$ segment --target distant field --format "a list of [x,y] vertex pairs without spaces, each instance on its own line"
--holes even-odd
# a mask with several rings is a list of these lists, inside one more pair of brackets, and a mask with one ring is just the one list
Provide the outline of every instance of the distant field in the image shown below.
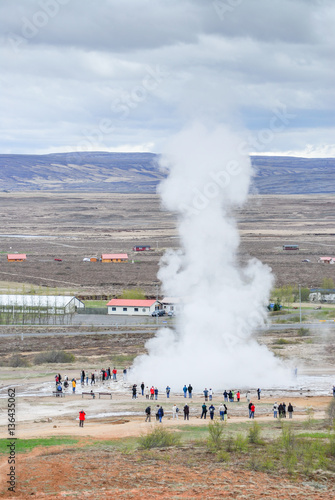
[[[175,214],[162,210],[159,197],[153,194],[32,193],[0,193],[1,212],[0,259],[0,292],[5,293],[29,293],[57,293],[86,295],[100,302],[102,296],[117,296],[126,288],[141,287],[148,296],[156,297],[158,278],[159,260],[167,248],[179,248]],[[251,196],[245,207],[236,213],[241,240],[238,258],[243,264],[251,257],[256,257],[271,267],[276,279],[276,286],[299,284],[304,287],[318,287],[324,277],[335,279],[335,266],[324,265],[317,262],[320,255],[335,255],[335,214],[332,196],[318,195],[262,196]],[[119,264],[83,262],[83,258],[114,252],[128,253],[130,262]],[[5,253],[27,252],[27,261],[22,263],[8,263]],[[149,244],[153,250],[145,252],[132,252],[133,245]],[[299,244],[300,251],[282,251],[283,244]],[[33,237],[3,237],[1,234]],[[302,259],[309,259],[310,263],[303,263]]]

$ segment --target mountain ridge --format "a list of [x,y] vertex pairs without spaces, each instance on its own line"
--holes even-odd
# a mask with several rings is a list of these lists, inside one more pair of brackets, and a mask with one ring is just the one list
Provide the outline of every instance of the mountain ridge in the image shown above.
[[[44,155],[0,154],[0,191],[47,191],[137,193],[155,193],[157,185],[167,175],[158,166],[159,155],[154,153],[115,153],[99,152],[88,152],[52,153]],[[266,156],[256,155],[250,157],[255,173],[253,178],[251,191],[261,194],[328,194],[335,193],[335,183],[330,182],[335,170],[335,158],[305,158],[281,156]]]

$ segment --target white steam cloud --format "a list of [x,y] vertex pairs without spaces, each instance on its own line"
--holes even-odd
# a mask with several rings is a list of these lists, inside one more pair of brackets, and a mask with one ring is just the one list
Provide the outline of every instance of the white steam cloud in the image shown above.
[[180,133],[170,141],[161,164],[169,170],[169,175],[161,184],[159,190],[164,206],[169,210],[177,212],[180,243],[181,248],[177,251],[167,251],[161,261],[161,268],[158,275],[162,283],[164,293],[168,296],[181,298],[183,302],[182,312],[176,317],[176,329],[161,328],[155,337],[147,342],[148,355],[136,357],[132,370],[132,377],[143,380],[147,384],[163,387],[168,384],[177,392],[190,382],[197,391],[206,387],[223,388],[267,387],[284,384],[288,377],[288,372],[265,346],[260,346],[252,337],[253,330],[263,325],[266,320],[266,308],[273,279],[269,268],[256,259],[251,259],[243,269],[238,263],[236,255],[240,240],[236,224],[232,216],[232,210],[244,203],[247,199],[252,171],[249,155],[243,149],[242,140],[226,128],[220,126],[210,131],[198,123]]

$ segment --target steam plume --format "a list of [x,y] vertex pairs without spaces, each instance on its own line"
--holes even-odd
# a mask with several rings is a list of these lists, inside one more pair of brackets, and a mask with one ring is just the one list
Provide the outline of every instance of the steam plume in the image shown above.
[[155,337],[147,342],[148,355],[139,356],[134,362],[133,375],[149,384],[164,386],[168,384],[175,390],[181,390],[183,385],[191,383],[195,389],[202,390],[205,386],[214,388],[263,387],[280,384],[288,375],[277,360],[264,346],[260,346],[252,337],[254,329],[263,325],[266,320],[266,308],[273,279],[269,268],[256,259],[251,259],[243,269],[237,264],[236,255],[240,240],[232,211],[247,200],[252,170],[248,153],[242,152],[243,144],[240,138],[223,126],[210,130],[197,123],[181,132],[170,141],[162,160],[162,165],[169,170],[169,175],[160,185],[159,190],[163,204],[169,210],[177,212],[180,247],[178,251],[167,251],[162,259],[159,273],[164,293],[169,296],[182,298],[184,303],[183,310],[176,318],[176,330],[161,328]]

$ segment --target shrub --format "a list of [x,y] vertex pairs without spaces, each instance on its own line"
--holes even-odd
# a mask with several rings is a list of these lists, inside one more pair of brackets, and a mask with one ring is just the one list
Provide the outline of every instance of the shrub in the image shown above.
[[19,354],[13,354],[8,360],[7,365],[10,367],[28,367],[30,364],[28,360],[26,358]]
[[176,446],[180,444],[180,437],[177,435],[160,427],[161,428],[156,428],[150,433],[139,438],[138,439],[139,444],[140,448],[145,449],[158,448],[163,447]]
[[214,421],[209,424],[208,427],[209,432],[209,436],[207,444],[209,449],[213,451],[217,451],[223,448],[223,441],[224,423],[221,421]]
[[306,413],[308,417],[306,421],[304,423],[304,427],[309,428],[310,428],[315,424],[314,413],[314,409],[310,407],[306,409]]
[[38,354],[34,357],[34,360],[35,364],[52,363],[70,363],[75,361],[75,357],[72,353],[68,353],[64,351],[60,350],[54,350],[52,351],[42,352]]
[[243,452],[247,451],[248,445],[248,439],[241,434],[237,434],[236,438],[235,439],[235,448],[237,452]]
[[307,328],[302,327],[298,329],[297,334],[300,336],[306,336],[310,335],[310,330]]
[[275,341],[274,340],[274,345],[280,345],[291,344],[291,342],[290,341],[286,339],[281,338],[279,339]]
[[280,440],[280,444],[283,450],[281,457],[282,462],[284,466],[289,474],[293,474],[298,461],[297,457],[296,442],[295,436],[291,427],[292,426],[286,426],[282,423],[282,434]]
[[261,438],[260,437],[260,427],[258,423],[257,422],[253,422],[253,424],[250,428],[248,433],[248,437],[249,443],[254,444],[261,444],[262,442]]
[[228,452],[224,450],[220,449],[222,450],[217,451],[216,456],[218,461],[223,462],[228,462],[230,460],[230,456]]

